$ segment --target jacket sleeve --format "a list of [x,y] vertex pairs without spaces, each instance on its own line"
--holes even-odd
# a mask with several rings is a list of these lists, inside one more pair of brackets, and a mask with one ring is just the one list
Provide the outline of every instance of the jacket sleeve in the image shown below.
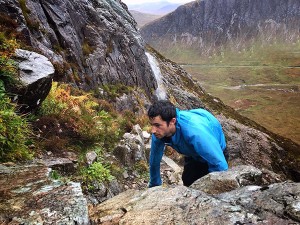
[[151,187],[158,186],[162,184],[162,182],[160,174],[160,164],[163,154],[165,146],[165,144],[154,136],[153,134],[152,137],[150,154],[150,158],[149,162],[150,166],[150,177],[149,188]]
[[198,155],[200,155],[208,164],[209,168],[209,172],[218,171],[223,171],[228,169],[228,165],[224,156],[223,151],[218,141],[214,136],[209,130],[205,128],[199,129],[193,128],[193,129],[186,130],[189,141],[193,146]]

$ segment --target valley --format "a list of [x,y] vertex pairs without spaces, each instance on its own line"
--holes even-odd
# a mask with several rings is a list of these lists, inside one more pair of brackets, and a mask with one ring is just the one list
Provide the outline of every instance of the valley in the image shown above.
[[[300,144],[300,68],[299,66],[300,62],[299,45],[293,48],[279,49],[277,48],[261,49],[252,54],[252,59],[260,59],[254,61],[249,59],[249,54],[240,54],[239,57],[230,57],[234,53],[227,54],[223,59],[217,58],[204,59],[199,56],[195,62],[195,56],[190,60],[196,63],[189,63],[188,57],[183,61],[181,61],[181,66],[200,82],[207,92],[219,98],[226,104],[230,106],[243,115],[255,121],[270,130],[294,141]],[[173,60],[178,62],[181,60],[168,54]],[[263,58],[260,52],[265,52]]]

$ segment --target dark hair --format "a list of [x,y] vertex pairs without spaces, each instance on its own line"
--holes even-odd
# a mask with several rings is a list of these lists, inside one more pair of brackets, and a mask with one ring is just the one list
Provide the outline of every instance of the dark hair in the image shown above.
[[166,100],[160,100],[153,103],[148,110],[148,116],[149,118],[153,118],[157,116],[161,116],[162,120],[166,121],[168,125],[171,120],[171,119],[176,117],[176,109],[174,105],[170,102]]

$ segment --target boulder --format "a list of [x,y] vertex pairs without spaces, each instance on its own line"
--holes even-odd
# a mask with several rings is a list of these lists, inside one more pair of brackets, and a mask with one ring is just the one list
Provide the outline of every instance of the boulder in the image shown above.
[[33,52],[21,49],[17,49],[15,53],[17,63],[19,72],[19,85],[13,87],[8,91],[15,95],[14,99],[21,107],[21,111],[27,112],[32,110],[38,107],[47,96],[51,88],[52,82],[52,78],[55,71],[53,66],[51,62],[44,56],[40,54]]
[[131,133],[126,133],[123,135],[123,139],[121,140],[119,145],[115,148],[113,152],[114,154],[120,161],[124,166],[128,166],[131,167],[136,163],[140,161],[146,161],[145,148],[143,134],[141,129],[139,125],[135,125],[132,130]]
[[258,169],[252,166],[242,165],[244,166],[239,166],[231,168],[227,171],[214,172],[210,173],[203,177],[195,181],[190,187],[194,189],[200,190],[209,194],[217,194],[233,190],[243,186],[252,185],[262,185],[262,172]]

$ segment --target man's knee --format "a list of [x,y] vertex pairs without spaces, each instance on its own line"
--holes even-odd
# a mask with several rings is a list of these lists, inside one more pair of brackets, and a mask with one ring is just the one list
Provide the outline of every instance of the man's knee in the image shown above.
[[190,186],[193,182],[202,177],[208,174],[208,164],[205,162],[200,162],[195,160],[190,157],[186,157],[185,160],[184,170],[182,176],[182,180],[184,185],[186,186]]

